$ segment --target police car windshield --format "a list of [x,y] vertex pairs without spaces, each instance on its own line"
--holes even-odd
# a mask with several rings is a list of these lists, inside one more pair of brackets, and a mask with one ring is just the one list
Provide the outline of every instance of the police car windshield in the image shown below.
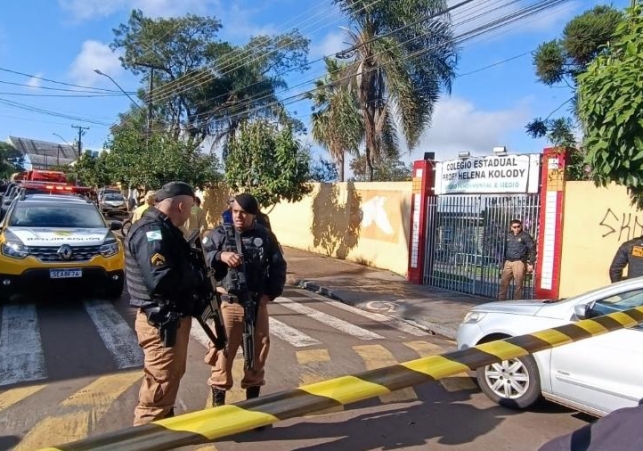
[[103,218],[93,206],[87,204],[77,205],[61,204],[53,205],[32,203],[34,204],[25,203],[17,205],[11,217],[8,225],[18,227],[52,227],[75,228],[106,228]]
[[107,193],[104,195],[104,199],[110,201],[120,201],[124,200],[124,197],[119,193]]

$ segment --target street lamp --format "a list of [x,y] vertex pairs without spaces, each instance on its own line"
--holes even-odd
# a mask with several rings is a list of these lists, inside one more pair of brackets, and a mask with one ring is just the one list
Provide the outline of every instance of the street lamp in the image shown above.
[[121,92],[127,96],[136,107],[142,110],[144,110],[123,88],[109,75],[103,72],[98,69],[94,69],[94,72],[109,79]]

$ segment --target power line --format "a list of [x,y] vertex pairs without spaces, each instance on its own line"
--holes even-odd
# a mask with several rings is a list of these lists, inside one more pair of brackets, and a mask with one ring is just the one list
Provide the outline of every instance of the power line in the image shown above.
[[[432,19],[444,15],[453,10],[472,2],[474,0],[465,0],[453,6],[425,16],[423,18],[420,22]],[[209,76],[206,80],[191,86],[187,85],[176,92],[173,92],[166,96],[155,100],[159,101],[166,100],[170,98],[202,85],[209,81]],[[335,53],[331,54],[325,55],[307,64],[310,65],[324,60],[329,57],[333,57]],[[316,81],[320,77],[315,77],[314,79],[285,89],[283,92],[293,89],[296,87]],[[403,26],[386,34],[375,38],[376,39],[380,39],[402,29],[405,29],[409,26]],[[295,70],[301,69],[301,67],[295,67],[276,74],[276,77]],[[257,82],[243,88],[251,87],[261,82]],[[364,7],[365,8],[369,7],[376,3],[376,1]],[[210,100],[215,100],[223,96],[218,96]],[[514,0],[511,3],[517,2],[521,0]],[[416,38],[423,36],[422,34]],[[267,89],[264,93],[268,93]],[[261,93],[256,94],[261,96]],[[466,8],[463,12],[468,10]],[[473,10],[476,8],[470,8]],[[226,75],[224,73],[220,75]]]
[[527,55],[533,55],[533,50],[528,51],[494,63],[486,66],[481,67],[477,69],[464,73],[458,75],[457,78],[459,78],[474,74],[483,71],[497,66],[523,57]]
[[61,85],[92,90],[102,91],[107,92],[118,93],[118,91],[103,88],[99,88],[86,86],[67,83],[34,75],[21,72],[1,67],[0,66],[0,71],[19,75],[39,80],[46,81],[52,83]]
[[[273,93],[266,90],[257,94],[242,102],[233,106],[234,110],[262,100],[268,100],[271,98],[287,92],[291,92],[296,88],[308,85],[317,81],[320,77],[315,77],[300,83],[286,88],[276,93]],[[507,7],[514,3],[518,3],[522,0],[513,0],[508,3],[483,12],[475,11],[474,7],[471,11],[479,14],[469,17],[471,13],[464,16],[461,22],[454,24],[454,27],[458,27],[488,14]],[[276,105],[275,101],[264,106],[258,107],[249,111],[254,111]],[[408,39],[405,43],[421,38],[431,32],[429,32],[419,35],[413,38]],[[213,114],[213,112],[206,112],[195,116],[194,118],[206,117]],[[315,88],[311,91],[307,91],[300,94],[286,98],[291,99],[300,95],[304,95],[315,91]],[[246,114],[246,112],[242,112],[228,116],[231,118]],[[424,50],[428,51],[437,48],[434,46]],[[510,17],[515,13],[510,13],[502,18]],[[440,13],[434,13],[432,17],[438,17]],[[347,80],[352,77],[345,77],[339,81]],[[461,37],[455,37],[456,42]],[[465,36],[472,31],[462,34]],[[328,57],[333,55],[327,55],[323,58]],[[569,1],[567,0],[557,0],[560,1]],[[429,20],[425,16],[425,20]]]
[[[569,1],[570,0],[543,0],[538,3],[529,6],[517,11],[505,15],[486,24],[473,29],[462,34],[455,39],[456,42],[464,42],[506,26],[511,23],[519,21],[550,8]],[[290,96],[284,99],[271,102],[267,104],[233,114],[228,116],[229,119],[250,114],[254,112],[274,106],[280,103],[286,107],[304,99],[306,95],[314,92],[319,88],[315,88],[304,92]],[[421,54],[434,49],[434,47],[429,47],[418,51],[404,58],[405,59],[413,58]],[[355,75],[349,75],[331,83],[330,85],[339,83],[354,77]],[[379,68],[372,68],[357,75],[363,75]],[[212,112],[196,115],[202,117],[213,114]],[[239,105],[234,105],[235,109],[239,108]],[[242,106],[250,103],[245,101]],[[283,92],[292,89],[289,88],[282,91]]]

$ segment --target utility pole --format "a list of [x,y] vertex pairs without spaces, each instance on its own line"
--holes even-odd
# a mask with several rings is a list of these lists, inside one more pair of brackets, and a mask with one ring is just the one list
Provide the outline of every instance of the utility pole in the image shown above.
[[153,100],[154,78],[154,69],[164,71],[165,69],[164,67],[150,63],[137,61],[132,64],[138,66],[144,67],[150,69],[149,80],[149,89],[147,103],[147,135],[148,141],[151,136],[151,132],[153,113]]
[[77,128],[78,130],[78,157],[80,158],[82,154],[82,137],[85,133],[84,130],[88,130],[90,128],[88,127],[79,126],[75,125],[72,125],[72,128]]

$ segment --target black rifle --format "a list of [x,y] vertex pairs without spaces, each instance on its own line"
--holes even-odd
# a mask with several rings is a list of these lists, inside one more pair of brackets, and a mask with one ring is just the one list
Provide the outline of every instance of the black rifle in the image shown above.
[[229,294],[239,297],[240,304],[244,309],[244,330],[242,336],[242,346],[244,357],[244,370],[255,370],[255,333],[256,319],[258,308],[258,300],[254,300],[250,294],[247,283],[245,260],[240,234],[232,225],[226,224],[225,229],[228,242],[233,241],[235,244],[237,254],[241,257],[241,265],[237,268],[230,268],[233,288],[229,290]]
[[[221,299],[215,288],[216,284],[213,274],[212,268],[208,265],[202,241],[198,230],[193,232],[187,241],[191,248],[197,265],[203,276],[203,283],[197,288],[196,299],[196,305],[192,316],[194,316],[214,345],[216,349],[226,351],[227,341],[227,336],[222,314],[221,309]],[[212,318],[214,327],[214,333],[207,323]]]

